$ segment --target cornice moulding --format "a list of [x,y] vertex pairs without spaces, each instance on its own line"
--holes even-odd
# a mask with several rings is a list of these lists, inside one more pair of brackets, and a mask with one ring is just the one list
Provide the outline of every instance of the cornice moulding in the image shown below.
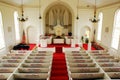
[[4,1],[0,1],[2,3],[12,6],[20,8],[20,6],[16,4],[9,3]]
[[118,4],[120,4],[120,1],[113,3],[101,6],[102,7],[97,7],[97,9],[98,9],[111,6]]

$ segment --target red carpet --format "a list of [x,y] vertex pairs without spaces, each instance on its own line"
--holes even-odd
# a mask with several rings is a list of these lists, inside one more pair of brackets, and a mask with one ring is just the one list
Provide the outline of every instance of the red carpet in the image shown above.
[[67,46],[69,45],[49,45],[49,48],[51,46],[55,46],[56,47],[56,51],[53,55],[53,60],[52,67],[50,80],[69,80],[68,75],[66,63],[65,55],[62,51],[62,47],[65,46],[69,47]]
[[[65,55],[62,51],[62,47],[69,48],[72,46],[69,44],[49,44],[48,43],[47,48],[50,48],[55,47],[55,51],[56,50],[54,54],[53,55],[52,67],[51,72],[50,80],[69,80],[67,69],[66,61],[65,56]],[[75,47],[79,47],[78,43],[77,45],[76,43]]]
[[62,53],[62,47],[55,47],[56,51],[55,49],[56,53]]
[[68,80],[68,75],[67,68],[66,64],[65,55],[64,53],[54,53],[53,55],[53,59],[52,68],[50,80]]
[[29,44],[30,47],[29,50],[33,50],[35,48],[36,44]]
[[[69,44],[47,44],[47,48],[58,47],[65,47],[68,48],[66,47],[70,48],[72,46]],[[77,45],[76,43],[75,47],[79,47],[78,43]],[[40,44],[39,47],[41,47]]]
[[[86,50],[88,50],[88,44],[83,44],[83,48]],[[92,46],[91,46],[91,50],[97,50]]]
[[[48,44],[47,47],[67,47],[65,48],[69,47],[68,48],[72,46],[69,44]],[[78,43],[77,45],[76,43],[75,47],[79,47]]]

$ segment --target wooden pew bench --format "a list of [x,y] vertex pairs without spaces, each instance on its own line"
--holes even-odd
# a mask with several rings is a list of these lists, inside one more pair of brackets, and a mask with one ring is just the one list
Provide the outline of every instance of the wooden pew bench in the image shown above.
[[100,63],[98,64],[102,67],[120,67],[120,64],[118,63],[110,63],[112,62],[108,63],[109,62],[105,63]]
[[0,68],[0,73],[12,73],[15,69],[16,68]]
[[52,56],[52,54],[50,53],[34,53],[30,54],[30,56]]
[[100,62],[102,63],[103,62],[119,62],[119,60],[115,59],[98,59],[95,61]]
[[23,59],[25,57],[21,56],[3,56],[2,60],[3,59]]
[[7,80],[7,79],[10,75],[10,73],[1,73],[0,76],[0,80]]
[[1,67],[9,68],[12,67],[14,68],[18,66],[20,64],[14,63],[1,63],[0,66]]
[[69,63],[68,66],[71,67],[95,67],[97,65],[94,63]]
[[[45,60],[47,59],[43,60],[45,59],[28,59],[24,61],[26,62],[24,63],[51,63],[52,62],[50,59]],[[51,62],[50,62],[50,61],[51,61]]]
[[2,63],[19,63],[23,60],[19,59],[15,59],[17,60],[13,59],[4,59],[0,61]]
[[75,56],[70,56],[66,58],[69,59],[90,59],[90,57],[88,56],[79,56],[73,57]]
[[48,68],[20,68],[18,69],[19,73],[47,73],[51,70]]
[[94,61],[91,59],[68,59],[67,61],[70,63],[92,63]]
[[72,73],[88,73],[99,72],[99,68],[93,67],[87,67],[83,68],[77,67],[79,68],[72,68],[72,67],[68,70]]
[[39,56],[28,56],[28,59],[51,59],[53,57],[41,56],[43,57]]
[[89,79],[90,80],[99,79],[103,79],[104,77],[104,73],[71,73],[70,75],[72,79],[73,80],[79,80],[84,79],[85,80]]
[[94,56],[95,59],[114,59],[114,57],[112,56]]
[[17,80],[47,80],[48,77],[49,79],[49,75],[46,73],[37,73],[33,74],[29,73],[31,74],[20,73],[16,73],[15,75],[14,73],[14,79]]
[[26,54],[16,53],[11,53],[7,54],[7,56],[26,56]]
[[107,74],[111,77],[109,78],[119,80],[120,78],[120,72],[107,72]]
[[89,53],[93,56],[106,56],[111,54],[105,53]]
[[84,53],[70,53],[65,55],[69,56],[88,56],[88,54]]
[[22,67],[29,68],[47,68],[52,66],[48,63],[24,63],[23,62]]
[[102,69],[106,72],[120,72],[120,67],[105,67]]

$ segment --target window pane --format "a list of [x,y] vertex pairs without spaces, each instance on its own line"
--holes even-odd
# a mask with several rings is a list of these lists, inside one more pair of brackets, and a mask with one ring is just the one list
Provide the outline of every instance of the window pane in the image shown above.
[[2,16],[1,11],[0,13],[0,49],[4,48],[5,46],[4,34],[3,29]]
[[119,42],[120,30],[120,8],[118,11],[117,9],[114,20],[114,25],[112,38],[112,42],[111,47],[116,48],[114,49],[118,49]]
[[14,13],[14,17],[15,29],[16,41],[18,44],[20,41],[20,34],[19,25],[18,18],[18,14],[16,10]]
[[103,15],[102,13],[99,13],[99,17],[100,21],[98,23],[98,29],[97,40],[101,40],[102,27]]

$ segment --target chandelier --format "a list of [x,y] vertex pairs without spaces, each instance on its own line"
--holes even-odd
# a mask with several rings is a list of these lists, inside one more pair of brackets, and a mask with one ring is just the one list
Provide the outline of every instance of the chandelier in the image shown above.
[[22,14],[21,18],[18,18],[19,21],[24,22],[28,20],[28,18],[24,18],[24,14],[23,7],[23,0],[21,0],[22,5],[21,6],[22,8],[22,12],[21,16]]
[[41,10],[40,8],[41,4],[40,6],[41,0],[39,0],[39,19],[42,19],[41,14]]
[[94,11],[94,15],[93,19],[89,19],[92,23],[96,23],[100,20],[96,18],[96,0],[95,0],[95,4]]
[[79,0],[78,0],[77,4],[78,2],[77,7],[77,15],[76,19],[78,20],[79,18],[78,13],[79,1]]

